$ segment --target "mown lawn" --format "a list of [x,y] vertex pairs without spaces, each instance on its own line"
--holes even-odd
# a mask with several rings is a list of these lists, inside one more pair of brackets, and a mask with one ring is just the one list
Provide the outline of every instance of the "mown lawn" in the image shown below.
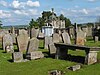
[[[39,50],[42,50],[44,53],[46,57],[42,59],[28,61],[28,62],[15,63],[11,62],[11,54],[9,53],[3,53],[5,52],[1,49],[3,48],[0,48],[0,75],[48,75],[48,71],[51,70],[56,70],[54,69],[61,70],[66,73],[64,74],[67,75],[100,75],[100,63],[99,63],[100,61],[95,64],[91,65],[87,66],[89,65],[84,65],[80,63],[74,62],[72,62],[68,60],[59,60],[49,57],[48,56],[48,50],[44,50],[43,47],[43,41],[40,41],[40,45]],[[83,57],[85,56],[85,52],[83,51],[78,51],[80,50],[75,51],[69,50],[69,52],[67,52],[73,56],[75,57],[73,58],[72,56],[72,60],[73,59],[77,58],[79,56]],[[83,67],[79,70],[74,72],[67,69],[67,67],[75,65],[76,64],[81,64],[82,66]],[[100,46],[100,42],[94,43],[95,42],[90,40],[85,44],[88,46]],[[100,60],[100,51],[98,54],[98,60]],[[76,59],[79,60],[81,59]],[[16,50],[16,47],[15,48]]]

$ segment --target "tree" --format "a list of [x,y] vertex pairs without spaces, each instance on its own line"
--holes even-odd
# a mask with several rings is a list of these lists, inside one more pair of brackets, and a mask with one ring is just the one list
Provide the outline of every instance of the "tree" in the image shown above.
[[34,28],[38,27],[38,22],[33,19],[32,18],[29,24],[30,29],[31,28],[36,27]]
[[65,18],[63,14],[59,14],[61,15],[59,16],[60,20],[65,20]]
[[36,21],[37,21],[39,25],[39,29],[40,28],[45,25],[45,21],[42,17],[38,17]]
[[67,19],[65,16],[65,27],[71,26],[72,25],[70,19]]
[[0,23],[0,28],[3,28],[1,26],[3,25],[1,20]]

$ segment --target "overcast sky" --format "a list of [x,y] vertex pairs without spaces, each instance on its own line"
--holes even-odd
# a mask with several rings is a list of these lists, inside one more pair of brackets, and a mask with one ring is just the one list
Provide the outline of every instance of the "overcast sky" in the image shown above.
[[36,19],[37,17],[41,16],[42,11],[48,11],[52,9],[50,8],[54,8],[55,13],[59,16],[61,14],[65,14],[63,15],[70,19],[72,23],[81,23],[94,22],[96,21],[98,16],[100,16],[100,0],[0,0],[0,19],[3,23],[3,25],[22,25],[26,24],[25,25],[29,23],[29,22],[32,18]]

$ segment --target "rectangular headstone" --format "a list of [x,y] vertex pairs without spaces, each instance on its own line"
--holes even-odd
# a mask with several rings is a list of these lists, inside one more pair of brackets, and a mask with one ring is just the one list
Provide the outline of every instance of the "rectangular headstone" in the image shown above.
[[53,42],[53,43],[57,43],[60,42],[60,35],[58,33],[54,33],[52,38]]
[[66,44],[71,44],[71,42],[70,37],[68,33],[64,31],[62,34],[63,42]]
[[44,44],[44,48],[47,49],[48,49],[48,45],[54,42],[52,42],[52,37],[46,36],[45,35]]
[[14,52],[13,41],[13,40],[10,34],[5,34],[3,38],[3,50],[6,52],[10,52],[10,53]]
[[17,36],[17,41],[18,47],[20,52],[26,51],[27,50],[28,42],[29,39],[27,34],[21,34]]
[[28,48],[27,53],[28,53],[38,50],[39,44],[39,40],[37,38],[34,38],[30,39],[28,46]]
[[16,52],[12,53],[12,56],[13,62],[22,62],[23,60],[23,56],[22,52]]
[[26,55],[26,58],[30,60],[33,59],[39,59],[44,57],[44,53],[43,55],[42,51],[33,51],[35,52],[31,52]]
[[56,48],[54,44],[49,44],[49,45],[48,49],[50,54],[55,54],[56,52]]

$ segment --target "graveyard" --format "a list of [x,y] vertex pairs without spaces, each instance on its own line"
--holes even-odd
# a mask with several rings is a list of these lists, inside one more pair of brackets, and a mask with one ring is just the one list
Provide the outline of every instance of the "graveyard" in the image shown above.
[[[41,5],[39,4],[43,2],[41,1],[35,1],[31,0],[23,1],[16,0],[12,1],[7,1],[9,2],[1,0],[3,1],[0,1],[0,7],[1,5],[3,7],[0,11],[0,75],[100,75],[100,17],[97,12],[100,12],[99,7],[92,8],[88,7],[89,8],[83,8],[76,5],[77,3],[81,5],[80,1],[76,3],[75,0],[69,0],[64,3],[62,0],[61,4],[59,1],[55,2],[59,4],[55,7],[56,4],[52,2],[53,1],[47,1],[48,3],[47,4],[43,1],[45,3],[41,4]],[[90,6],[89,2],[93,3],[97,3],[98,5],[99,1],[95,2],[95,0],[87,0],[82,2],[83,4],[86,3]],[[73,8],[72,6],[75,2],[75,6]],[[53,4],[56,10],[54,10],[53,6]],[[66,7],[66,3],[68,6],[70,7]],[[3,9],[7,9],[7,11],[3,10]],[[52,9],[50,10],[46,10],[50,8]],[[52,3],[48,5],[49,2]],[[42,6],[42,8],[39,7]],[[9,3],[12,2],[11,4]],[[96,20],[97,17],[97,22]]]
[[[12,43],[11,46],[11,50],[9,47],[8,50],[5,48],[4,48],[5,50],[4,51],[1,44],[0,47],[0,75],[48,75],[48,71],[57,70],[63,71],[64,75],[95,75],[93,74],[99,75],[100,73],[99,68],[100,70],[100,52],[98,52],[97,58],[97,62],[92,64],[88,65],[84,63],[85,52],[82,50],[68,50],[68,59],[55,59],[55,57],[50,55],[51,54],[56,52],[54,51],[55,52],[50,52],[48,48],[47,50],[48,47],[44,45],[44,41],[45,41],[44,39],[40,39],[35,41],[40,43],[36,44],[40,46],[39,47],[35,46],[35,48],[31,47],[30,45],[35,45],[32,41],[29,45],[30,46],[28,52],[32,52],[31,50],[35,50],[33,52],[39,50],[37,51],[41,51],[44,55],[44,57],[42,58],[36,59],[38,58],[30,58],[33,60],[23,61],[19,61],[18,60],[22,60],[22,59],[15,60],[17,61],[13,61],[12,53],[14,52],[23,52],[23,54],[21,57],[26,58],[25,56],[26,54],[25,50],[24,52],[22,51],[26,49],[23,49],[25,45],[21,44],[18,50],[17,44],[14,44],[14,49],[12,50]],[[100,47],[100,41],[96,42],[94,41],[92,37],[87,37],[86,40],[87,40],[84,44],[85,46],[94,47]],[[78,64],[82,66],[81,67],[79,70],[73,71],[68,69],[68,67],[73,66]],[[22,34],[21,36],[24,34],[25,34],[24,37],[25,38],[21,37],[21,40],[24,39],[26,40],[28,39],[25,39],[26,35],[26,34],[25,30],[20,30],[19,33],[19,35]],[[75,39],[72,39],[69,41],[65,39],[65,43],[75,44],[74,43]],[[55,39],[53,40],[56,44],[56,42],[60,42],[54,37],[53,38]],[[57,33],[54,35],[53,33],[53,36],[54,36],[58,37]],[[66,37],[68,37],[68,33],[66,36],[64,34],[62,35]],[[34,40],[35,39],[31,39],[30,41]],[[8,37],[6,37],[5,42],[7,38]],[[23,41],[24,43],[27,41]],[[35,35],[36,36],[31,36],[33,37],[37,36]],[[48,36],[47,39],[48,37],[50,41],[50,39]],[[13,41],[13,42],[17,43],[14,41]],[[21,47],[23,45],[22,49]],[[9,37],[8,33],[7,34]],[[21,43],[23,42],[19,42]],[[9,51],[10,49],[11,51]],[[64,32],[65,34],[65,31]]]

